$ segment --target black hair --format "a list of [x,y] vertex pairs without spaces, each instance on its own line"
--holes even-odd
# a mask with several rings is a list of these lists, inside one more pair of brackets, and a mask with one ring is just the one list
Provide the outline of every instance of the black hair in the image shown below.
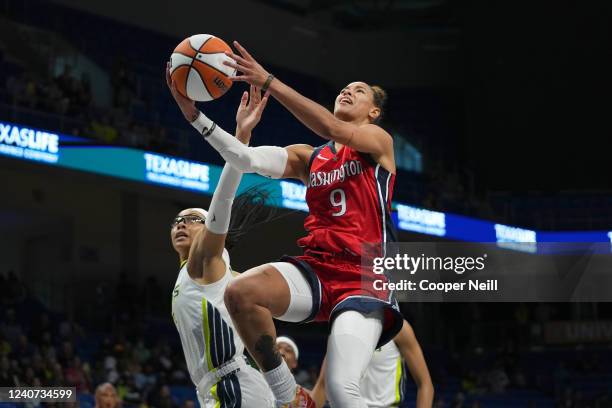
[[373,101],[375,106],[380,109],[380,113],[378,117],[372,123],[378,124],[382,120],[384,111],[384,107],[386,103],[387,99],[387,92],[381,87],[377,85],[371,85],[370,87],[373,93]]
[[270,197],[272,193],[261,185],[256,185],[246,190],[236,197],[233,203],[230,223],[226,239],[225,246],[228,250],[235,246],[243,236],[249,233],[253,228],[277,219],[287,214],[280,214],[276,207],[266,206],[266,202]]

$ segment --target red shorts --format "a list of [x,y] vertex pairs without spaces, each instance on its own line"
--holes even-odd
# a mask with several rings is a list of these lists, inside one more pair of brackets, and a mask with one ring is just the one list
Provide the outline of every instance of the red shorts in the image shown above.
[[303,274],[307,280],[313,292],[313,309],[310,316],[304,321],[332,321],[340,313],[347,310],[355,310],[365,314],[381,309],[384,311],[383,331],[377,347],[382,346],[395,337],[402,327],[403,317],[399,311],[399,307],[391,291],[374,290],[372,283],[376,280],[386,280],[385,275],[376,275],[370,270],[362,268],[360,258],[350,256],[330,254],[321,252],[307,251],[301,256],[283,256],[280,261],[293,263]]

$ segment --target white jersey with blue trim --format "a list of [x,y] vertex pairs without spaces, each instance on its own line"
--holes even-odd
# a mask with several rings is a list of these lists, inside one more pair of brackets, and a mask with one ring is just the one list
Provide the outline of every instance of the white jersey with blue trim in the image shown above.
[[[225,249],[222,256],[226,266],[225,274],[219,281],[204,285],[198,283],[190,277],[187,271],[187,261],[181,268],[172,295],[172,316],[179,333],[189,373],[193,383],[197,386],[205,373],[235,357],[243,359],[244,344],[236,332],[224,302],[224,292],[233,275],[230,266],[229,255]],[[207,396],[199,396],[201,405],[219,407],[267,407],[273,405],[273,398],[270,390],[261,373],[250,366],[235,374],[229,375],[214,385]]]
[[394,341],[390,341],[380,348],[376,349],[360,381],[360,388],[362,397],[369,408],[378,408],[398,406],[403,402],[406,377],[406,372],[400,352]]

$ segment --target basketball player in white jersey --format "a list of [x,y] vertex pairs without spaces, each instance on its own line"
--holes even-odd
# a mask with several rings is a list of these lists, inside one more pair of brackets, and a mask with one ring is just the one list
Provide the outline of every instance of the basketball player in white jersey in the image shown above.
[[[172,244],[179,256],[180,270],[172,295],[172,315],[180,336],[190,376],[196,388],[201,407],[266,408],[274,407],[274,398],[261,373],[246,363],[243,353],[244,345],[234,328],[224,303],[225,289],[234,276],[230,266],[229,254],[225,248],[233,202],[242,174],[226,163],[210,205],[208,212],[200,208],[183,209],[172,222],[171,237]],[[251,86],[251,93],[244,92],[237,114],[237,127],[236,138],[248,145],[252,130],[259,121],[268,97],[262,99],[258,90]]]
[[[406,402],[404,393],[406,377],[406,365],[417,386],[417,393],[416,408],[431,408],[433,403],[434,390],[430,375],[421,349],[413,330],[409,323],[404,321],[401,329],[394,339],[376,350],[360,381],[361,396],[368,408],[384,408],[402,406]],[[326,372],[325,367],[323,367],[317,384],[324,389]]]

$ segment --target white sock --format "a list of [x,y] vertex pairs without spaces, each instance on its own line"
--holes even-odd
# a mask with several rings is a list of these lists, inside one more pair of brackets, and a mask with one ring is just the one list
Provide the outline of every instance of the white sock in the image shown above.
[[295,397],[297,387],[294,376],[293,376],[286,363],[283,359],[279,366],[267,372],[264,372],[263,375],[274,395],[274,396],[278,403],[285,404],[292,402]]

